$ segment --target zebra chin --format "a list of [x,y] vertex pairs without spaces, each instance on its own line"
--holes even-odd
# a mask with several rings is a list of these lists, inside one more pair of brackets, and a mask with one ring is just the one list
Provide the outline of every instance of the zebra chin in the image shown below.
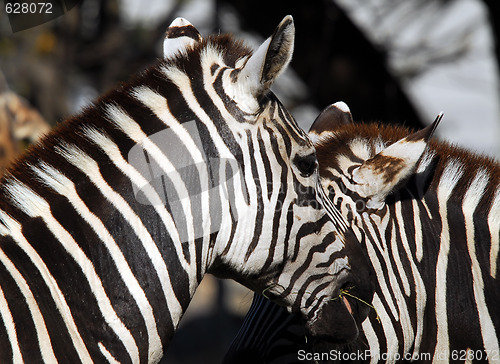
[[323,342],[337,344],[344,344],[349,343],[357,339],[360,332],[361,324],[368,315],[370,308],[367,304],[358,304],[357,299],[346,298],[345,295],[327,303],[321,308],[317,318],[307,323],[306,328],[307,336],[311,338],[315,343],[319,343]]

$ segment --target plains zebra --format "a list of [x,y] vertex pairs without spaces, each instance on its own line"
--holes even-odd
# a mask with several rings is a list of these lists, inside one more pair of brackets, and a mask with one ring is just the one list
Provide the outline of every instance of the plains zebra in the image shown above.
[[225,34],[202,39],[197,30],[185,20],[178,17],[167,30],[163,59],[130,82],[104,96],[81,113],[61,124],[11,168],[0,184],[0,363],[57,363],[94,362],[158,363],[205,272],[237,280],[300,312],[309,320],[311,333],[323,334],[318,317],[346,314],[356,326],[347,309],[339,312],[328,301],[343,285],[366,280],[368,271],[362,268],[363,256],[354,235],[321,190],[314,148],[309,139],[268,88],[290,61],[293,48],[294,26],[291,17],[286,17],[255,53]]
[[[352,225],[370,261],[376,276],[373,309],[362,325],[362,335],[349,345],[307,345],[300,318],[288,314],[279,307],[261,297],[255,297],[244,324],[226,357],[226,363],[242,363],[241,358],[260,363],[327,362],[383,362],[390,363],[407,361],[442,363],[455,362],[499,362],[500,313],[499,248],[500,214],[500,168],[495,162],[441,142],[427,141],[440,118],[430,127],[411,135],[406,128],[373,124],[353,124],[349,110],[343,102],[324,109],[311,128],[310,135],[316,146],[323,186],[336,206]],[[357,299],[348,289],[341,294],[341,299],[347,299],[351,307],[368,304]]]

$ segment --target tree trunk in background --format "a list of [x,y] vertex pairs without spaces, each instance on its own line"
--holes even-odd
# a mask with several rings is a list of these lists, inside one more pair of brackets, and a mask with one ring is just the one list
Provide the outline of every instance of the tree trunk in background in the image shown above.
[[321,109],[337,101],[345,101],[351,109],[356,120],[382,120],[389,123],[401,123],[414,128],[419,128],[423,125],[416,111],[402,89],[398,81],[387,69],[385,53],[375,47],[332,0],[317,0],[296,2],[293,6],[285,6],[280,2],[270,2],[266,0],[217,0],[218,6],[232,6],[240,16],[242,27],[246,30],[260,33],[264,37],[268,37],[270,24],[277,24],[285,14],[284,11],[292,13],[296,26],[296,35],[294,56],[291,65],[309,88],[310,96],[309,101]]

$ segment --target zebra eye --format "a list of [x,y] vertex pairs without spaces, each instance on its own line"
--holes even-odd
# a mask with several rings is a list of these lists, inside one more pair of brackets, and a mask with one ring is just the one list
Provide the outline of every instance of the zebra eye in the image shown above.
[[300,172],[304,177],[308,177],[312,175],[316,169],[317,165],[317,160],[315,154],[308,154],[310,155],[302,156],[296,156],[294,162]]

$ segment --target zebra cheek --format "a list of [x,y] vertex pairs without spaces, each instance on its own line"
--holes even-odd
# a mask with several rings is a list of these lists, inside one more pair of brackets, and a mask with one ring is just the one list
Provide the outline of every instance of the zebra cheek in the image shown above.
[[358,337],[359,331],[355,320],[348,310],[347,306],[343,304],[341,299],[336,299],[323,306],[318,314],[317,319],[310,323],[308,323],[306,328],[309,334],[317,341],[324,341],[329,343],[342,344],[348,343],[353,341]]

